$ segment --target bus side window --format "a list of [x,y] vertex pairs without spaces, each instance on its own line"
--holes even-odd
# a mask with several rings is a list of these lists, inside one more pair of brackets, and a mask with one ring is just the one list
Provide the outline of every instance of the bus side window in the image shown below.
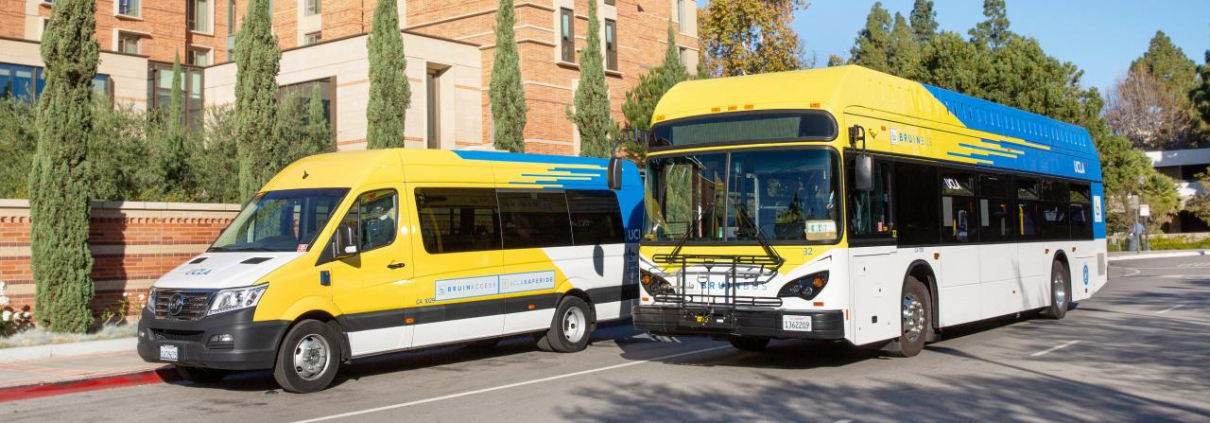
[[939,241],[939,231],[938,220],[940,199],[938,185],[930,183],[921,183],[921,181],[933,181],[937,179],[936,168],[933,166],[902,162],[895,164],[895,209],[899,246],[908,246],[936,245]]
[[1091,197],[1089,185],[1083,184],[1070,184],[1070,222],[1071,238],[1077,240],[1089,240],[1093,239],[1093,234],[1091,208]]
[[1068,184],[1063,182],[1048,180],[1044,180],[1042,184],[1043,188],[1042,194],[1043,204],[1042,210],[1043,224],[1042,236],[1047,240],[1068,240],[1071,236],[1068,216],[1070,201]]
[[[894,224],[892,218],[891,193],[892,183],[892,164],[886,161],[876,160],[873,171],[874,189],[868,192],[859,192],[853,189],[850,195],[850,204],[851,216],[850,225],[852,236],[860,238],[884,238],[893,236]],[[854,181],[852,161],[849,170],[849,180]]]
[[1030,178],[1016,177],[1015,181],[1018,204],[1018,217],[1019,221],[1017,234],[1023,240],[1033,240],[1040,239],[1041,212],[1040,193],[1040,188],[1038,180]]
[[940,173],[941,204],[941,233],[942,243],[966,243],[978,241],[978,234],[975,224],[980,222],[979,213],[975,206],[975,197],[974,174],[968,171],[948,169],[941,169]]
[[1015,226],[1017,211],[1013,201],[1012,188],[1012,180],[1008,175],[980,174],[978,187],[980,222],[980,241],[985,242],[997,242],[1012,241],[1017,230]]

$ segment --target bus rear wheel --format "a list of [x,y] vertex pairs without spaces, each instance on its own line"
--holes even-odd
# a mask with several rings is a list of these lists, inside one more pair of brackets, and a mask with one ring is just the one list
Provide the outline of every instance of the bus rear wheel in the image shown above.
[[308,393],[320,391],[328,387],[335,377],[341,363],[339,334],[329,325],[316,320],[304,320],[293,327],[284,338],[279,349],[273,376],[280,386],[287,391],[297,393]]
[[537,347],[544,351],[560,352],[567,353],[580,351],[586,348],[589,340],[592,324],[590,320],[592,315],[586,302],[579,297],[568,295],[561,300],[557,309],[550,329],[538,338]]
[[1052,263],[1051,286],[1051,305],[1045,310],[1045,314],[1052,319],[1059,320],[1064,318],[1069,307],[1070,301],[1069,295],[1071,291],[1067,268],[1062,262],[1056,260]]
[[900,357],[912,357],[918,354],[923,348],[932,329],[931,314],[931,298],[925,285],[913,276],[908,276],[904,283],[901,305],[902,330],[900,336],[888,345],[887,351],[890,355]]

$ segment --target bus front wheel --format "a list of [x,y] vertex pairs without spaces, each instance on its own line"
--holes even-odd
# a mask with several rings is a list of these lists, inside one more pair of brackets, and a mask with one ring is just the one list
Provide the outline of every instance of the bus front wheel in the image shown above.
[[1045,314],[1049,317],[1056,320],[1063,319],[1069,307],[1069,303],[1070,283],[1067,268],[1062,262],[1056,260],[1052,263],[1051,288],[1051,295],[1052,299],[1051,304],[1046,310]]
[[901,335],[888,346],[887,350],[890,355],[901,357],[911,357],[916,355],[923,349],[929,334],[932,329],[931,314],[931,297],[925,285],[913,276],[908,276],[905,280],[901,302]]

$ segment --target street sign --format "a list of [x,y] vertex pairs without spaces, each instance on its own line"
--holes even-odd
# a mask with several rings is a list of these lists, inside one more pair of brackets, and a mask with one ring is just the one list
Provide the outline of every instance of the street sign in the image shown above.
[[1145,217],[1149,217],[1150,215],[1150,209],[1148,204],[1141,204],[1139,210],[1140,216]]

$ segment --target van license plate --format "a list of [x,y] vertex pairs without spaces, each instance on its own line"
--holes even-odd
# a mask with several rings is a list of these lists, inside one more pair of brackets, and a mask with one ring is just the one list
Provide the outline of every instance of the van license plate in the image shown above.
[[812,316],[787,315],[783,315],[783,330],[787,331],[810,332],[812,329]]
[[179,348],[174,345],[160,345],[160,360],[166,361],[170,361],[175,362],[179,360]]

